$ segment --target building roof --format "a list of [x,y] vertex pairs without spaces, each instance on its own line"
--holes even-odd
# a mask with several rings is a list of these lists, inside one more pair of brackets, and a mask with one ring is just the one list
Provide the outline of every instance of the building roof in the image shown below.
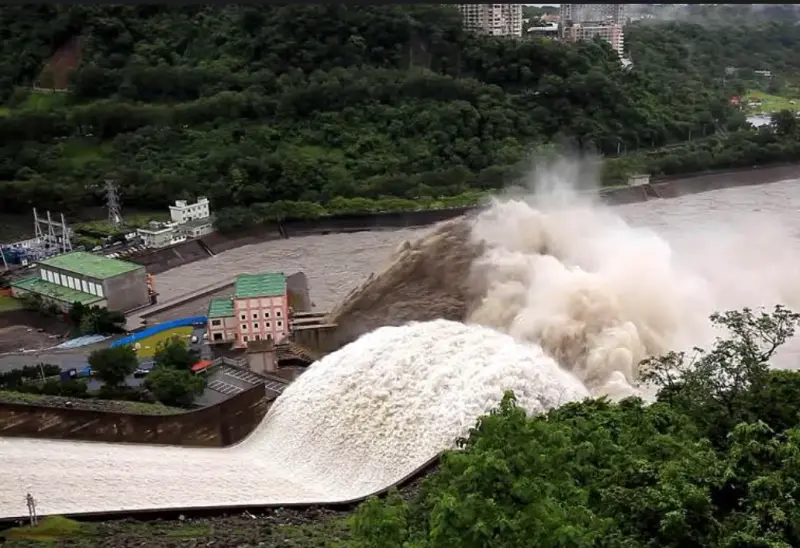
[[125,273],[144,268],[142,265],[85,252],[78,251],[55,256],[41,261],[39,265],[52,267],[101,280],[117,276]]
[[37,277],[30,277],[12,284],[12,287],[22,290],[42,295],[43,297],[71,304],[71,303],[78,302],[85,305],[89,305],[103,300],[101,297],[55,284]]
[[249,298],[275,296],[282,296],[286,294],[286,277],[280,273],[265,273],[261,274],[242,274],[238,276],[235,285],[235,289],[234,298]]
[[216,298],[210,300],[208,309],[207,318],[213,318],[232,317],[235,315],[234,310],[233,302],[231,298]]

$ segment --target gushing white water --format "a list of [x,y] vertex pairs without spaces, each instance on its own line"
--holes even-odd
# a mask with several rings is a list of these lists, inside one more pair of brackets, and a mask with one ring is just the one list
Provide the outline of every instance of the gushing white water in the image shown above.
[[199,449],[0,438],[0,517],[25,515],[25,492],[36,496],[39,511],[44,514],[156,508],[304,502],[331,502],[365,496],[404,477],[465,434],[478,418],[499,403],[505,390],[513,390],[522,406],[534,414],[589,395],[581,383],[538,349],[485,327],[441,320],[379,329],[319,361],[284,392],[257,430],[239,445],[225,449]]
[[716,334],[707,318],[716,311],[784,304],[796,310],[800,305],[800,289],[794,274],[800,261],[795,239],[789,231],[764,215],[748,215],[728,224],[706,225],[687,241],[674,247],[653,231],[628,225],[614,210],[570,191],[572,169],[566,169],[561,180],[553,169],[544,177],[545,189],[522,199],[496,201],[475,220],[472,233],[474,243],[483,245],[483,254],[475,261],[470,282],[479,298],[471,304],[467,319],[509,333],[516,339],[534,342],[584,382],[593,395],[608,395],[615,399],[630,395],[653,396],[649,389],[636,386],[639,363],[647,357],[709,344]]

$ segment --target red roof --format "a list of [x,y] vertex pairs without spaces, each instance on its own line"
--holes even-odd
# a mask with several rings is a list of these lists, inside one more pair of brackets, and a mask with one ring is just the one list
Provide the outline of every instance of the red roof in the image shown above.
[[203,370],[211,366],[213,362],[209,360],[203,360],[198,362],[191,367],[191,371],[194,372],[198,372]]

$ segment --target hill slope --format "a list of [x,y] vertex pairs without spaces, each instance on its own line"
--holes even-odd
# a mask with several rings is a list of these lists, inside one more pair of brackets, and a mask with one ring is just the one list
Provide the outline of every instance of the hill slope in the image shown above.
[[[407,200],[432,200],[499,188],[515,175],[528,152],[548,142],[563,143],[613,156],[621,152],[651,149],[742,126],[742,119],[727,105],[727,92],[698,72],[658,71],[658,56],[670,54],[637,46],[645,70],[625,70],[607,45],[596,41],[574,45],[543,41],[514,41],[475,36],[462,31],[459,12],[452,6],[406,6],[360,7],[327,5],[203,7],[65,5],[9,7],[0,18],[0,33],[9,40],[0,55],[0,96],[6,100],[7,115],[1,119],[0,191],[6,198],[0,207],[5,212],[24,210],[34,204],[68,212],[101,202],[103,181],[111,176],[119,182],[126,207],[160,208],[173,199],[208,194],[215,208],[238,207],[220,219],[234,226],[258,217],[313,216],[325,212],[368,210],[375,204],[355,198]],[[34,82],[53,51],[79,37],[83,48],[81,66],[71,74],[73,94],[33,100],[23,88]],[[645,37],[657,43],[657,30]]]

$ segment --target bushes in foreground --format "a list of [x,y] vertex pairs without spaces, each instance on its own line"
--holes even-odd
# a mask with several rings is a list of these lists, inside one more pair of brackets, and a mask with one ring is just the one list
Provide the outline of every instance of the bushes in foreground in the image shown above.
[[351,521],[359,546],[468,547],[508,546],[571,547],[788,547],[800,545],[800,510],[794,502],[800,494],[800,427],[800,373],[769,370],[768,362],[778,346],[793,335],[799,316],[778,306],[772,314],[756,314],[749,310],[716,315],[711,319],[732,334],[689,362],[683,354],[672,353],[644,364],[647,379],[661,387],[658,402],[648,406],[635,397],[615,404],[603,399],[568,404],[545,415],[530,418],[516,404],[513,394],[507,394],[499,408],[480,420],[465,439],[459,441],[462,450],[447,453],[438,471],[424,481],[419,493],[405,501],[395,492],[384,500],[372,499],[361,505]]

